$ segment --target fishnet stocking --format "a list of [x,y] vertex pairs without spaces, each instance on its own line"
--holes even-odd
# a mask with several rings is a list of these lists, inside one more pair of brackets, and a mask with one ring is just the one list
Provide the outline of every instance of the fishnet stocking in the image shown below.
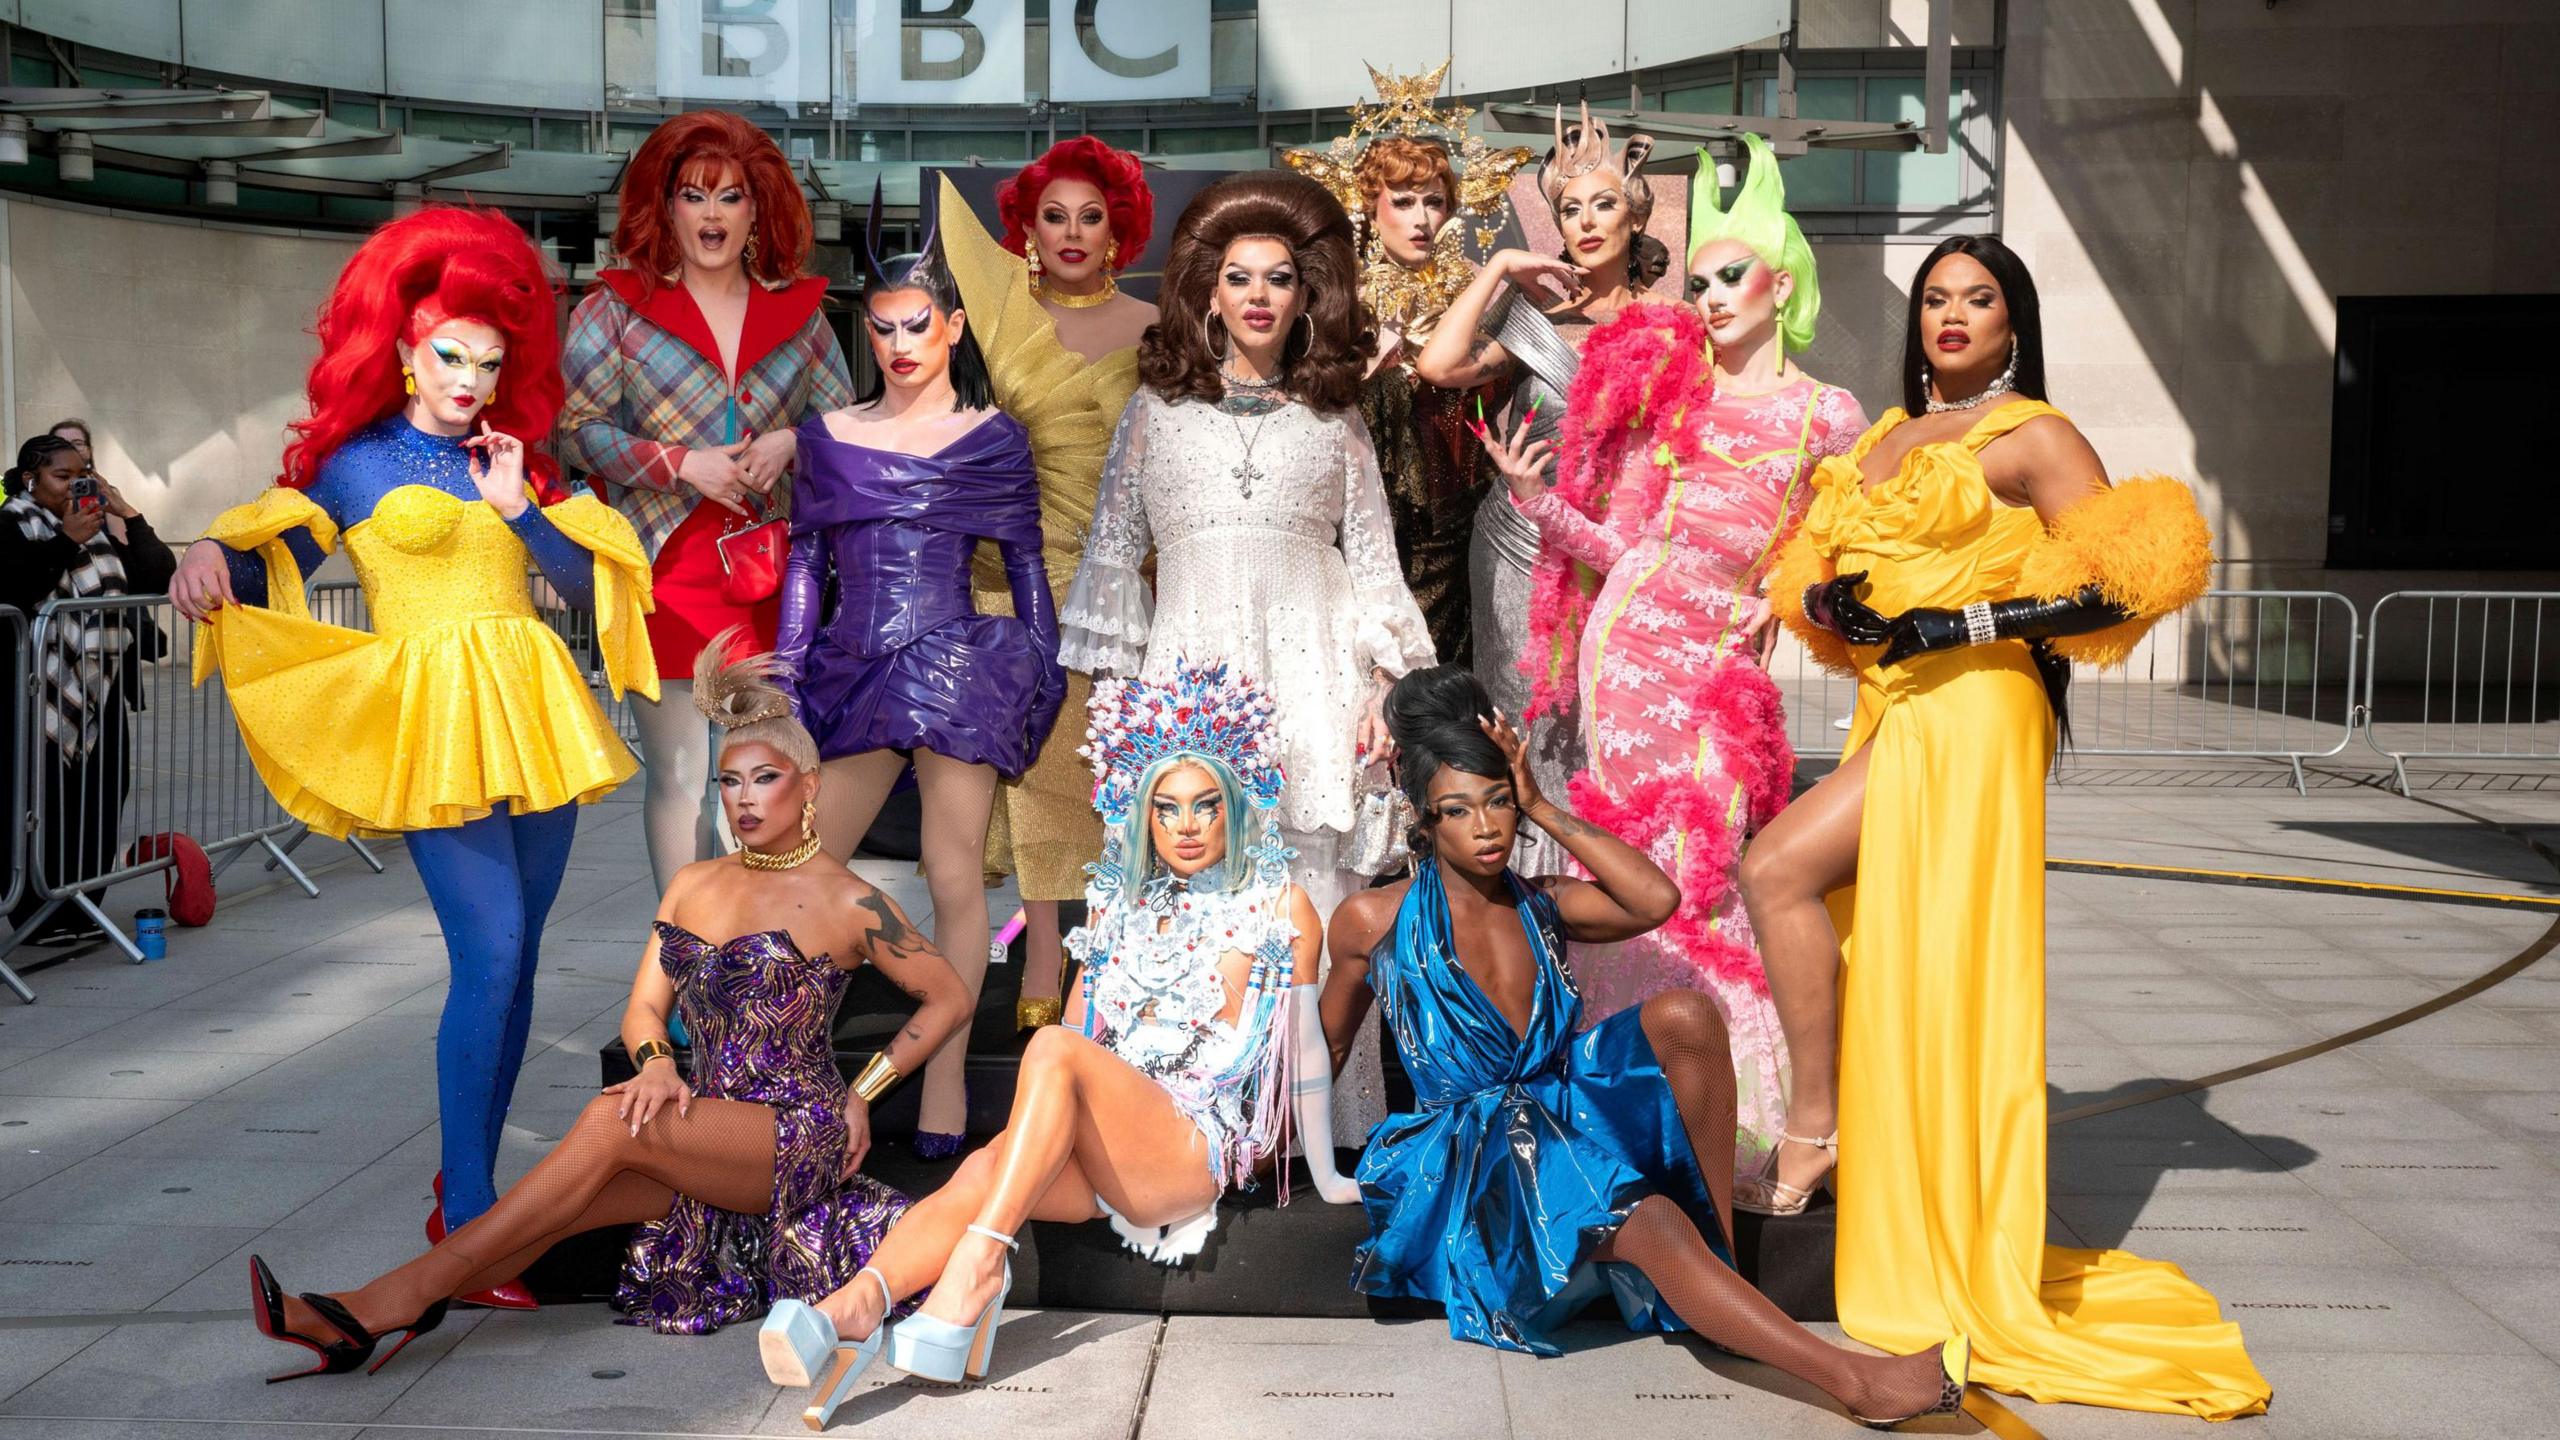
[[661,680],[659,700],[652,702],[635,695],[629,696],[644,769],[644,836],[658,893],[663,894],[678,869],[718,852],[718,836],[706,798],[713,742],[708,722],[692,702],[690,680]]
[[[770,1207],[776,1141],[774,1112],[762,1104],[697,1098],[681,1118],[670,1104],[636,1135],[616,1114],[621,1096],[604,1095],[589,1103],[566,1137],[488,1211],[421,1256],[357,1289],[337,1296],[368,1329],[376,1332],[406,1324],[435,1301],[511,1280],[553,1243],[584,1230],[662,1218],[679,1192],[725,1210],[758,1215]],[[300,1335],[328,1336],[331,1328],[299,1300],[288,1300],[287,1324]]]

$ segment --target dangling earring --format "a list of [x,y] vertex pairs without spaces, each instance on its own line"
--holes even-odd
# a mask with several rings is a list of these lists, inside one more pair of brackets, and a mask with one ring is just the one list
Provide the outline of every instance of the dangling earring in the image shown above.
[[411,367],[404,365],[402,369],[404,394],[413,396],[417,393],[414,378],[414,373]]
[[752,269],[758,257],[758,240],[754,231],[751,229],[742,251],[742,260],[745,266]]
[[804,801],[802,821],[802,840],[805,842],[816,838],[814,794]]
[[1116,238],[1106,241],[1106,248],[1104,256],[1104,266],[1107,271],[1115,271],[1118,267],[1119,247]]
[[1042,290],[1044,270],[1038,245],[1035,241],[1026,247],[1030,289],[1035,297],[1039,296]]

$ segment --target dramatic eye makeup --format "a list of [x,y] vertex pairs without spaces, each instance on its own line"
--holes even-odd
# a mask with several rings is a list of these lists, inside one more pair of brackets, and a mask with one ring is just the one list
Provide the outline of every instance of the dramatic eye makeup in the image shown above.
[[497,374],[503,358],[502,350],[494,349],[484,354],[476,355],[457,341],[438,337],[427,342],[427,347],[445,367],[455,369],[472,368],[475,364],[484,374]]
[[933,316],[932,306],[928,305],[904,319],[884,320],[874,313],[867,317],[869,326],[875,335],[886,338],[903,328],[908,334],[921,336],[929,329]]

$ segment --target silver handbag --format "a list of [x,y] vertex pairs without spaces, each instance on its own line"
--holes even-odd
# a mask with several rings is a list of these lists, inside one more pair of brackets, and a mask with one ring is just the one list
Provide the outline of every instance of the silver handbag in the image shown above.
[[1354,872],[1372,878],[1404,869],[1409,859],[1409,835],[1414,821],[1411,807],[1388,766],[1375,763],[1361,771],[1354,823],[1347,850],[1347,867]]

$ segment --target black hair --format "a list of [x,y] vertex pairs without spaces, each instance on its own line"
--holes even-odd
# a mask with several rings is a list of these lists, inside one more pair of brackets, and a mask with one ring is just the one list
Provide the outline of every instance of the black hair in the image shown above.
[[65,437],[49,432],[24,440],[19,450],[16,463],[5,475],[6,493],[13,498],[28,490],[34,472],[43,467],[54,454],[66,452],[76,453],[78,447]]
[[2047,399],[2046,373],[2039,298],[2031,274],[2023,261],[1994,234],[1953,236],[1934,247],[1919,265],[1909,288],[1902,384],[1903,410],[1914,417],[1925,413],[1929,396],[1922,377],[1928,368],[1929,351],[1921,329],[1922,302],[1930,274],[1942,259],[1958,253],[1974,260],[1989,272],[2003,294],[2017,348],[2017,367],[2013,385],[2014,393],[2039,401]]
[[[1929,397],[1924,378],[1929,353],[1921,326],[1923,298],[1930,274],[1943,258],[1961,253],[1984,266],[2002,292],[2016,346],[2016,365],[2012,393],[2040,402],[2048,398],[2039,296],[2026,263],[1994,234],[1952,236],[1933,248],[1921,263],[1911,283],[1907,313],[1905,355],[1902,378],[1904,411],[1911,415],[1925,414]],[[2048,640],[2036,639],[2028,644],[2057,723],[2057,754],[2071,746],[2066,698],[2071,676],[2070,662],[2054,651]]]
[[[881,267],[883,274],[871,283],[858,302],[862,312],[856,319],[857,334],[867,336],[868,310],[871,294],[904,289],[921,290],[928,294],[935,309],[947,316],[952,311],[965,309],[958,286],[937,253],[894,256]],[[950,357],[950,376],[959,408],[985,410],[995,405],[990,371],[974,327],[965,325]],[[878,400],[886,388],[886,379],[875,369],[871,385],[856,400],[865,404]]]
[[1502,751],[1478,724],[1493,714],[1492,701],[1482,684],[1467,666],[1441,665],[1409,673],[1395,683],[1384,702],[1384,716],[1399,751],[1399,781],[1417,813],[1427,813],[1427,790],[1443,766],[1488,779],[1509,780],[1512,768]]

